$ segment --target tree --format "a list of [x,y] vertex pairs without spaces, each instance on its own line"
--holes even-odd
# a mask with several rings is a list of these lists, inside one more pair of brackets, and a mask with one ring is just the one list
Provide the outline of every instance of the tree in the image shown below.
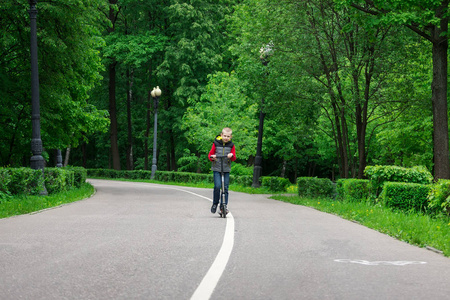
[[[256,145],[255,137],[256,113],[257,107],[247,95],[248,87],[245,81],[239,79],[235,73],[218,72],[213,75],[209,76],[209,81],[205,93],[201,96],[200,100],[195,102],[186,112],[183,117],[183,123],[182,128],[185,132],[184,134],[189,144],[188,152],[194,154],[197,159],[199,165],[207,161],[206,158],[216,135],[220,133],[224,127],[230,127],[233,131],[233,140],[237,145],[237,156],[239,160],[246,162],[253,153]],[[205,170],[206,166],[199,168]]]
[[[108,123],[107,112],[98,110],[88,102],[88,94],[98,81],[101,67],[97,49],[102,41],[99,37],[99,30],[101,23],[99,9],[104,4],[100,1],[76,1],[76,3],[46,2],[39,3],[38,34],[39,65],[40,71],[41,129],[43,144],[46,150],[64,148],[68,145],[77,145],[86,138],[87,133],[104,130]],[[8,0],[0,2],[0,22],[3,32],[0,38],[0,73],[1,80],[0,93],[3,105],[0,110],[2,126],[0,149],[1,157],[1,164],[15,166],[28,165],[30,116],[29,71],[29,23],[26,15],[27,5]]]
[[433,75],[433,80],[431,85],[432,95],[431,99],[433,112],[433,149],[434,175],[436,179],[443,178],[450,178],[449,140],[448,125],[447,85],[448,75],[448,63],[447,59],[448,43],[448,16],[449,0],[416,0],[412,1],[392,0],[387,1],[383,0],[366,0],[364,1],[341,1],[359,10],[377,17],[378,22],[383,22],[387,24],[400,24],[407,27],[428,41],[432,43]]

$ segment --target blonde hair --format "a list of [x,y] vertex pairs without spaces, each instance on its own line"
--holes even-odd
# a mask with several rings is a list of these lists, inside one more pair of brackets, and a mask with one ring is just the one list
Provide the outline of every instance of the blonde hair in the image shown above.
[[225,132],[230,134],[231,136],[232,132],[232,129],[228,127],[224,127],[226,128],[223,128],[222,133],[224,133]]

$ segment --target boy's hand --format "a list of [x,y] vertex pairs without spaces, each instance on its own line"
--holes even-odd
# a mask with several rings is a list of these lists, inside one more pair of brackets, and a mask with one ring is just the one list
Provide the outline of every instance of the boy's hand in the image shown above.
[[230,153],[226,156],[230,159],[234,156],[232,155],[234,154]]
[[211,155],[210,157],[212,161],[216,160],[216,155]]

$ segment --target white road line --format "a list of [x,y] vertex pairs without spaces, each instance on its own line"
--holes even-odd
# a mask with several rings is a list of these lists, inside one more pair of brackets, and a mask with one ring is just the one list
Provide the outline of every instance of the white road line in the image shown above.
[[419,261],[371,261],[355,259],[354,260],[350,259],[336,259],[333,261],[337,262],[346,263],[350,263],[366,265],[373,266],[384,265],[403,266],[408,265],[427,264],[427,262]]
[[[225,269],[231,254],[234,244],[234,233],[235,229],[234,222],[234,218],[230,211],[227,216],[227,221],[226,226],[225,233],[222,245],[213,263],[190,299],[193,300],[206,300],[210,298],[222,275]],[[189,193],[208,200],[212,202],[211,199],[203,196],[183,189],[173,188],[174,189]]]
[[192,296],[190,300],[205,300],[210,298],[218,282],[224,271],[227,264],[233,248],[234,244],[234,218],[230,212],[227,216],[227,223],[225,231],[225,234],[221,248],[218,253],[215,260],[212,265]]
[[[221,247],[213,263],[190,299],[193,300],[209,300],[217,284],[224,271],[230,257],[234,244],[234,235],[235,227],[234,218],[230,211],[227,216],[226,220],[227,220],[223,242]],[[157,187],[177,190],[191,194],[207,200],[212,202],[212,199],[195,193],[190,191],[178,188],[165,186],[159,186]]]

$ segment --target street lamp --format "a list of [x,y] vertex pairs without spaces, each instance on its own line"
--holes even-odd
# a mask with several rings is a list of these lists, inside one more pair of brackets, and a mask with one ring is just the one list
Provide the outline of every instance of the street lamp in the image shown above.
[[159,96],[160,98],[162,92],[161,91],[158,85],[157,87],[152,89],[151,96],[153,97],[154,101],[154,126],[153,147],[153,155],[152,164],[151,175],[151,179],[154,179],[155,173],[157,169],[157,112],[159,101]]
[[[262,97],[261,102],[259,121],[258,137],[257,144],[257,148],[254,166],[253,177],[252,187],[257,188],[261,186],[259,179],[261,177],[262,169],[262,142],[264,122],[265,115],[264,108],[264,97]],[[273,46],[271,43],[260,49],[260,60],[265,68],[269,62],[269,58],[273,51]]]
[[[37,41],[37,0],[29,0],[30,7],[29,11],[30,19],[30,42],[31,64],[31,87],[32,113],[31,117],[32,125],[32,131],[31,150],[33,155],[30,160],[30,168],[38,170],[42,170],[42,176],[44,176],[44,159],[42,155],[43,148],[40,131],[40,115],[39,92],[38,56]],[[47,191],[43,182],[43,190],[41,191],[41,195],[47,195]]]
[[60,149],[57,149],[57,162],[56,167],[60,168],[63,167],[62,160],[62,154]]

